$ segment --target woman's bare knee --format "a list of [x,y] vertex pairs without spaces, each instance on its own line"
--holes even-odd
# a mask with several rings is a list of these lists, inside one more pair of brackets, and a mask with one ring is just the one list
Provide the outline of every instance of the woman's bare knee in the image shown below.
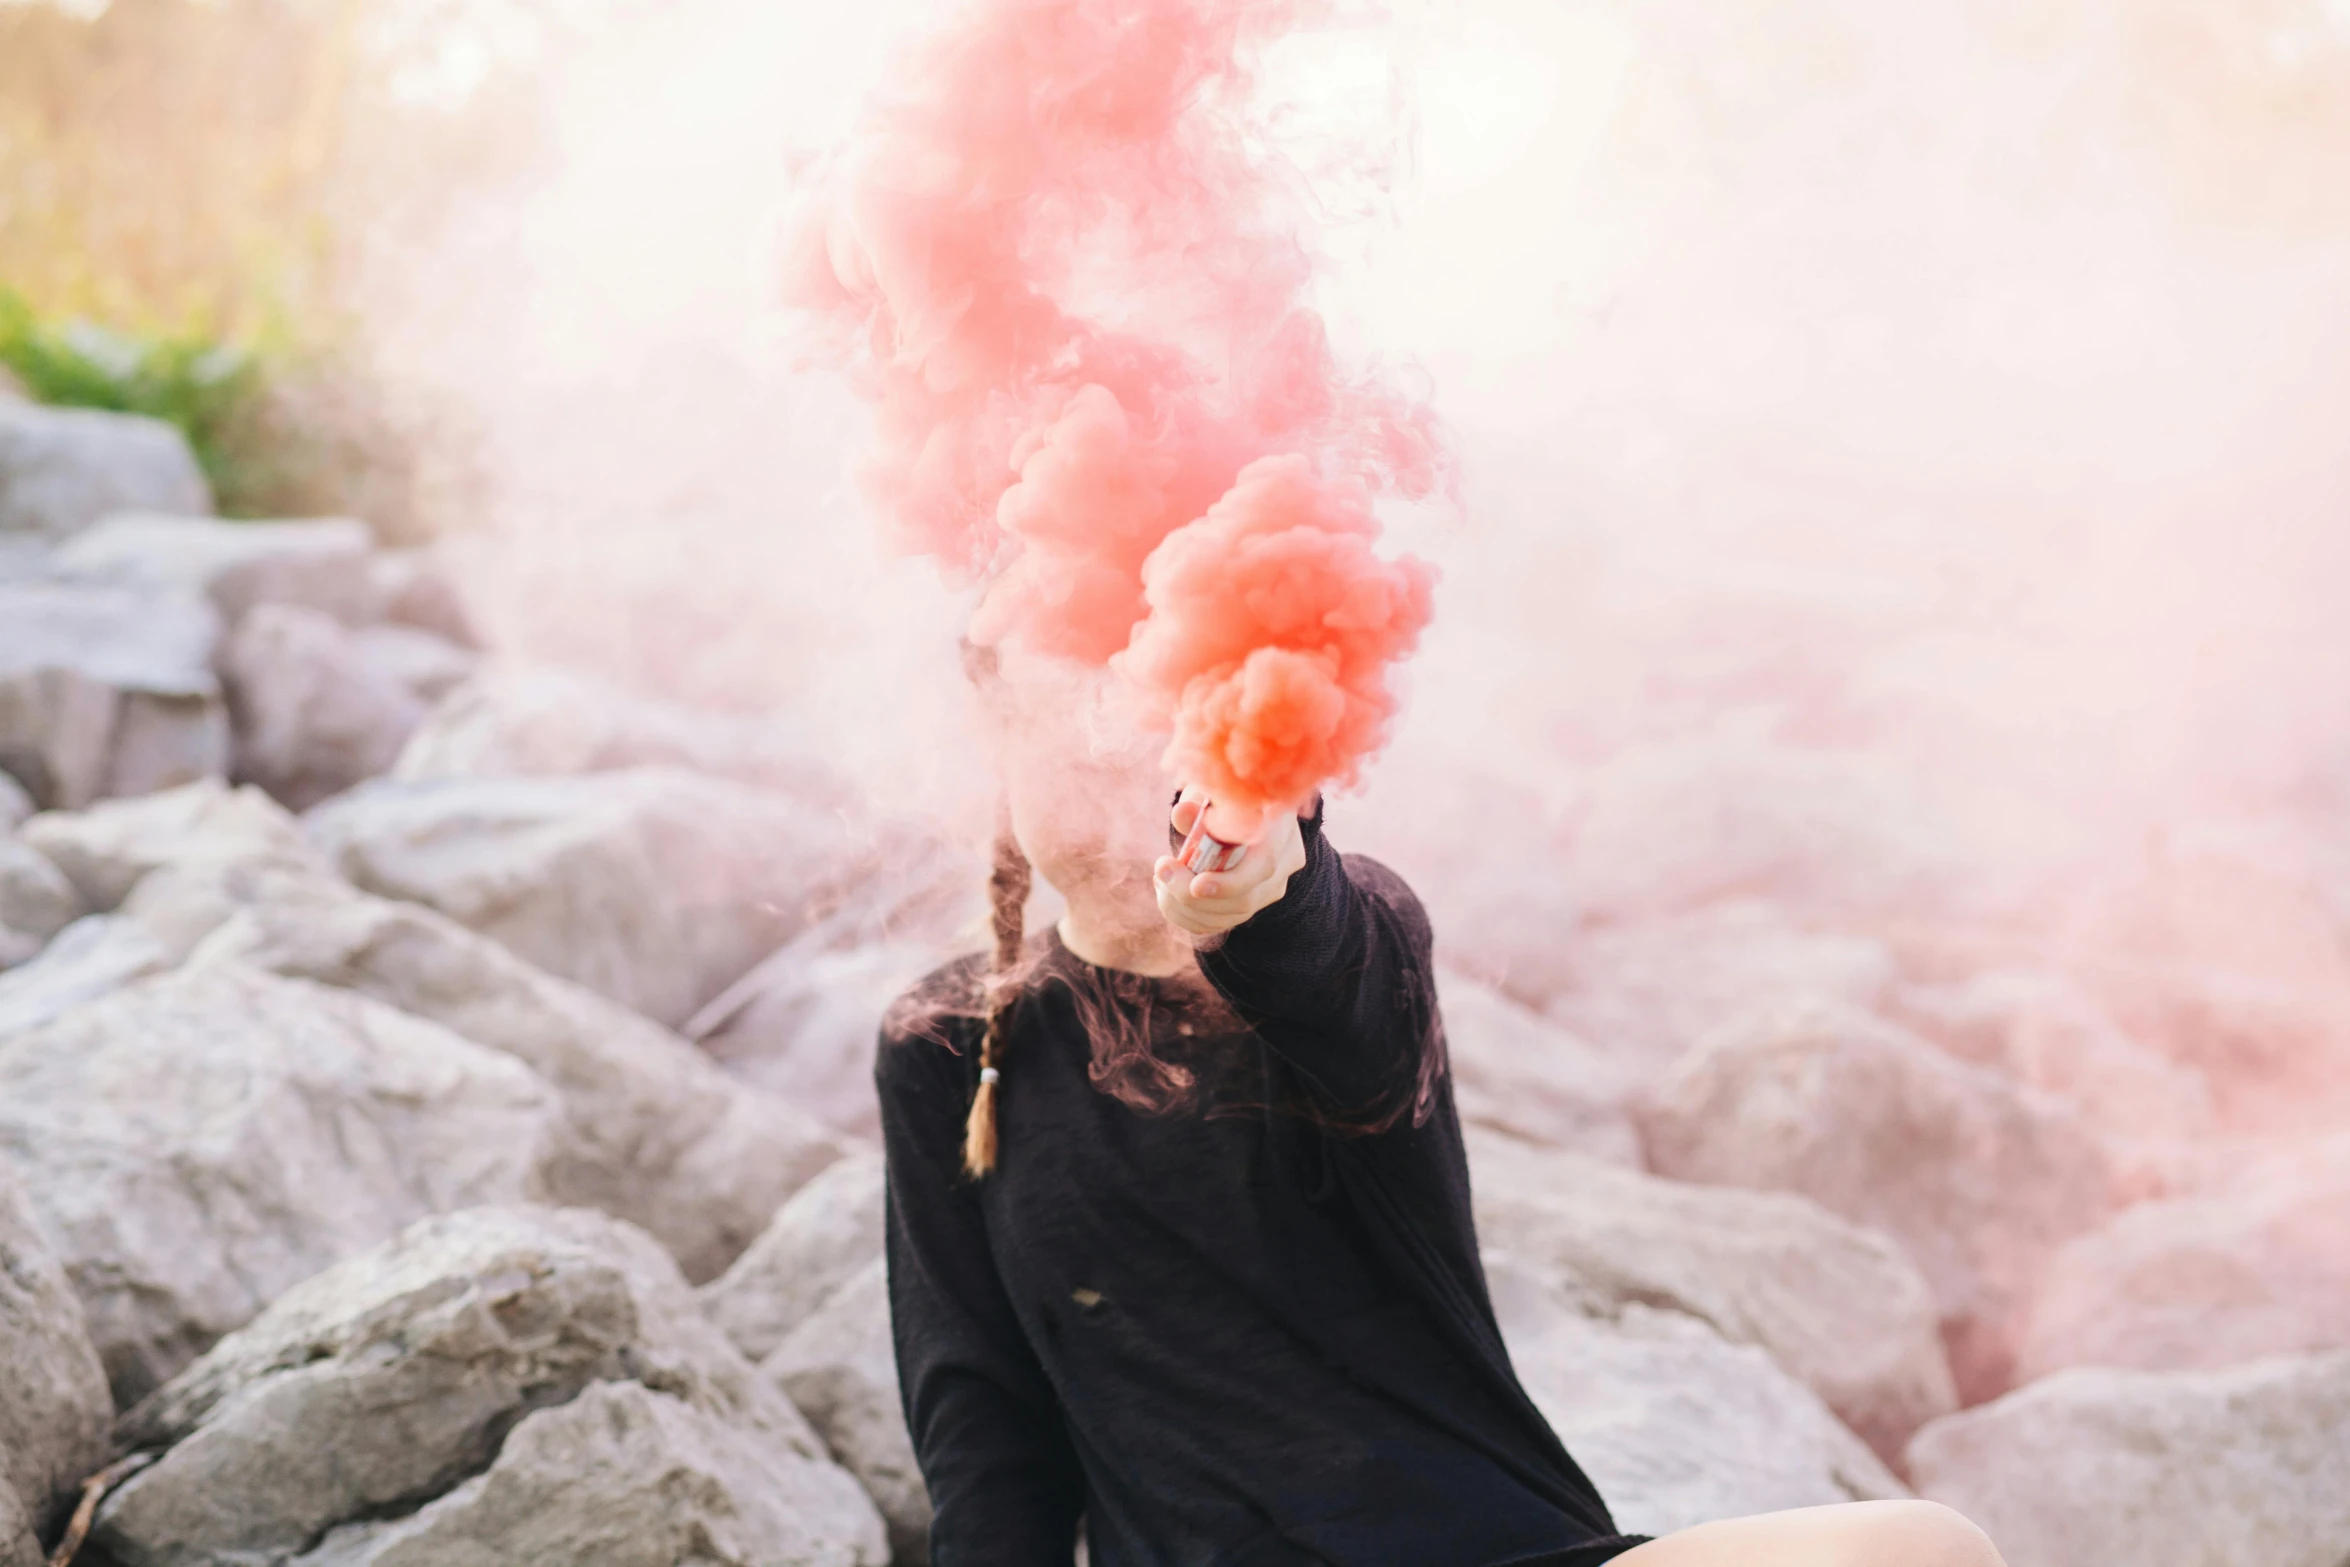
[[1936,1503],[1904,1500],[1821,1506],[1714,1523],[1687,1530],[1638,1548],[1620,1559],[1621,1567],[2005,1567],[1984,1532],[1954,1510]]
[[1888,1521],[1900,1544],[1897,1553],[1888,1555],[1882,1567],[2005,1567],[2001,1557],[1985,1532],[1953,1508],[1929,1501],[1912,1501],[1887,1504],[1900,1512]]

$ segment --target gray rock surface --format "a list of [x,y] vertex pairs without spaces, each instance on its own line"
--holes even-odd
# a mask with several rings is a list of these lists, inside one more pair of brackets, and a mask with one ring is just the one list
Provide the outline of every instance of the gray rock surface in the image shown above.
[[301,810],[388,770],[430,705],[402,671],[371,656],[371,644],[327,613],[297,605],[271,603],[253,608],[229,635],[220,661],[233,725],[236,773],[294,809]]
[[1484,1247],[1540,1267],[1590,1315],[1613,1315],[1634,1304],[1666,1308],[1701,1320],[1727,1340],[1761,1347],[1890,1463],[1920,1425],[1957,1407],[1931,1291],[1915,1266],[1895,1243],[1791,1194],[1755,1192],[1669,1181],[1475,1130],[1469,1149],[1478,1228]]
[[100,1360],[90,1340],[79,1300],[23,1201],[12,1173],[0,1164],[0,1355],[0,1501],[0,1561],[6,1561],[7,1513],[11,1506],[35,1529],[54,1523],[83,1479],[105,1464],[114,1408]]
[[360,658],[396,679],[429,705],[440,701],[478,671],[482,656],[472,648],[434,632],[403,624],[377,624],[358,628],[351,633]]
[[2023,1376],[2029,1380],[2068,1366],[2099,1365],[2154,1370],[2214,1369],[2277,1355],[2350,1348],[2350,1134],[2268,1152],[2212,1191],[2129,1207],[2102,1227],[2075,1238],[2054,1257],[2020,1351]]
[[0,533],[23,532],[64,539],[115,511],[133,508],[206,515],[214,509],[210,489],[184,437],[170,424],[142,417],[94,410],[56,408],[0,399]]
[[79,894],[52,861],[21,839],[0,828],[0,970],[8,969],[36,955],[52,937],[81,914],[83,907]]
[[154,590],[176,590],[207,597],[230,627],[261,604],[299,605],[356,625],[374,619],[378,600],[369,573],[370,533],[363,523],[348,519],[285,521],[229,521],[179,515],[127,512],[109,516],[57,548],[51,568],[68,579]]
[[39,1544],[33,1523],[16,1494],[5,1487],[0,1487],[0,1567],[45,1567],[46,1557]]
[[1591,1317],[1572,1307],[1572,1290],[1501,1253],[1487,1259],[1494,1299],[1512,1359],[1529,1394],[1604,1495],[1620,1528],[1657,1535],[1711,1520],[1793,1507],[1900,1497],[1906,1490],[1859,1438],[1839,1424],[1823,1403],[1755,1346],[1729,1343],[1704,1323],[1675,1312],[1631,1304],[1612,1317]]
[[1871,1008],[1889,987],[1897,970],[1891,951],[1875,938],[1809,928],[1773,904],[1736,898],[1679,914],[1583,930],[1558,944],[1559,982],[1544,1008],[1552,1019],[1631,1068],[1644,1080],[1667,1069],[1716,1030],[1771,1005],[1825,999]]
[[602,1383],[568,1403],[530,1413],[510,1434],[487,1472],[403,1520],[336,1529],[316,1549],[295,1559],[299,1567],[445,1567],[458,1563],[594,1563],[598,1567],[876,1567],[893,1560],[871,1525],[870,1503],[839,1475],[742,1433],[680,1399],[636,1383]]
[[736,781],[827,806],[848,803],[843,783],[806,740],[788,724],[710,712],[644,699],[584,676],[546,667],[490,664],[446,698],[414,736],[394,772],[402,779],[562,776],[653,766],[671,767]]
[[2341,1567],[2350,1549],[2350,1353],[2263,1361],[2230,1370],[2157,1373],[2098,1368],[2063,1371],[1991,1403],[1940,1420],[1918,1433],[1909,1450],[1910,1472],[1921,1494],[1955,1507],[1987,1530],[2011,1567]]
[[426,908],[365,895],[316,868],[263,860],[163,872],[141,885],[124,910],[157,932],[160,944],[193,952],[195,962],[223,959],[365,994],[523,1062],[562,1098],[560,1135],[547,1171],[551,1192],[561,1201],[606,1209],[644,1227],[667,1245],[690,1278],[713,1278],[763,1230],[787,1197],[840,1156],[841,1144],[795,1105],[737,1082],[684,1040],[597,994],[538,970],[496,942]]
[[850,1280],[883,1255],[885,1161],[877,1153],[861,1152],[848,1155],[802,1188],[775,1215],[772,1222],[723,1276],[699,1292],[705,1312],[746,1356],[762,1361]]
[[227,770],[228,718],[210,662],[219,633],[218,617],[205,600],[180,591],[76,587],[50,582],[0,582],[0,765],[42,806],[73,808],[107,797],[143,794]]
[[1457,1109],[1463,1122],[1488,1126],[1534,1142],[1637,1168],[1641,1161],[1638,1138],[1626,1108],[1632,1081],[1622,1068],[1564,1029],[1486,986],[1453,972],[1440,975],[1439,986]]
[[885,1263],[875,1257],[794,1328],[761,1367],[807,1416],[837,1461],[858,1478],[886,1522],[893,1562],[899,1567],[926,1567],[932,1509],[902,1412],[892,1338]]
[[36,810],[35,804],[23,787],[13,776],[5,772],[0,772],[0,831],[11,831]]
[[886,1560],[881,1523],[853,1479],[831,1464],[802,1416],[701,1317],[669,1259],[648,1237],[600,1213],[505,1206],[435,1217],[294,1287],[123,1419],[123,1437],[163,1456],[121,1487],[102,1511],[94,1540],[123,1567],[299,1562],[339,1567],[536,1561],[790,1563],[877,1567]]
[[0,1038],[44,1025],[82,1005],[116,991],[132,981],[173,968],[183,956],[136,922],[110,915],[94,915],[74,922],[30,959],[0,974]]
[[311,836],[354,883],[382,895],[425,904],[504,943],[530,961],[670,1026],[677,1026],[814,917],[857,863],[858,848],[840,819],[800,802],[739,784],[666,768],[642,768],[576,777],[372,781],[322,806],[307,819]]
[[111,801],[83,811],[46,813],[24,824],[23,837],[64,871],[89,909],[107,913],[119,907],[144,875],[165,865],[186,869],[264,861],[325,868],[325,860],[312,848],[296,820],[257,788],[232,788],[216,778],[139,798]]
[[1674,1069],[1642,1114],[1650,1168],[1676,1179],[1795,1192],[1900,1242],[1931,1282],[1940,1305],[1951,1369],[1963,1403],[1990,1397],[2012,1384],[2016,1342],[2046,1261],[2064,1241],[2099,1222],[2112,1206],[2111,1175],[2100,1147],[2065,1106],[1953,1059],[1907,1031],[1849,1007],[1825,1006],[1778,1010],[1721,1031]]
[[377,614],[392,625],[411,627],[469,650],[481,643],[452,572],[435,549],[421,548],[378,550],[369,557],[369,574]]
[[0,1160],[11,1167],[74,1285],[118,1399],[135,1400],[301,1278],[384,1239],[422,1215],[488,1202],[537,1199],[562,1130],[556,1094],[520,1063],[368,999],[222,962],[145,978],[37,1027],[0,1038]]
[[771,955],[686,1023],[685,1032],[733,1075],[786,1097],[842,1133],[871,1140],[879,1137],[879,1109],[873,1084],[874,1052],[885,1011],[901,993],[944,960],[938,945],[923,940],[883,940],[833,947],[811,933]]

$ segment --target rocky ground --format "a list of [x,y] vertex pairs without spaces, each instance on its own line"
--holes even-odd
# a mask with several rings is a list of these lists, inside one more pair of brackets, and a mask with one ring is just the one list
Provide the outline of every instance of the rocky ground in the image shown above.
[[[359,523],[213,521],[187,452],[159,425],[0,404],[0,1567],[31,1567],[66,1530],[84,1479],[125,1458],[77,1559],[128,1567],[921,1563],[926,1504],[898,1408],[886,1324],[868,1053],[883,1002],[965,936],[976,890],[971,854],[914,823],[876,818],[788,728],[641,700],[574,674],[486,659],[432,557],[376,549]],[[1495,1300],[1523,1378],[1630,1528],[1654,1531],[1766,1508],[1918,1493],[1965,1508],[2021,1567],[2343,1567],[2350,1541],[2350,1131],[2247,1097],[2230,1064],[2341,1048],[2331,997],[2147,948],[2108,986],[2031,963],[2028,943],[1971,950],[1893,939],[1886,911],[1929,894],[1934,856],[1890,836],[1862,861],[1819,864],[1804,813],[1875,811],[1871,780],[1787,755],[1780,810],[1724,821],[1692,848],[1670,814],[1712,764],[1663,750],[1596,776],[1583,836],[1561,867],[1588,922],[1571,943],[1520,907],[1477,950],[1520,954],[1505,970],[1448,968],[1444,994]],[[1792,864],[1872,920],[1830,918],[1774,889]],[[2318,957],[2341,966],[2350,911],[2322,903]]]

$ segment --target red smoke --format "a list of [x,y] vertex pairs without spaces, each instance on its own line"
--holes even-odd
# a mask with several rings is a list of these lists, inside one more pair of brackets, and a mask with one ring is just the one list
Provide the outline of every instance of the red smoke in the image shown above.
[[1319,9],[1293,0],[984,0],[920,53],[904,89],[873,107],[860,136],[822,169],[795,237],[793,296],[832,323],[831,348],[877,408],[878,446],[864,477],[900,543],[985,586],[971,635],[1095,665],[1116,661],[1176,733],[1168,762],[1242,816],[1304,801],[1321,782],[1350,779],[1393,713],[1385,666],[1410,650],[1428,615],[1428,569],[1376,557],[1370,500],[1381,492],[1423,497],[1450,477],[1429,409],[1376,375],[1344,374],[1303,294],[1313,269],[1290,207],[1295,187],[1250,121],[1250,58]]

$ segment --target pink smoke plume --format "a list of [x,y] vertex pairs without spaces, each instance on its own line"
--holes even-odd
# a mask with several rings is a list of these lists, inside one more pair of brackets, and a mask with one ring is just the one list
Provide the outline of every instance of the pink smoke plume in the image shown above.
[[982,587],[971,636],[1121,671],[1173,735],[1168,765],[1212,790],[1230,821],[1305,802],[1321,783],[1350,780],[1384,736],[1395,707],[1387,673],[1428,621],[1430,570],[1375,555],[1374,497],[1422,498],[1452,480],[1449,454],[1427,405],[1378,373],[1342,370],[1304,293],[1313,271],[1295,216],[1296,184],[1252,133],[1250,63],[1267,43],[1323,14],[1306,0],[981,0],[916,57],[911,77],[820,170],[794,237],[791,293],[836,328],[828,343],[877,410],[878,442],[864,481],[899,542]]

